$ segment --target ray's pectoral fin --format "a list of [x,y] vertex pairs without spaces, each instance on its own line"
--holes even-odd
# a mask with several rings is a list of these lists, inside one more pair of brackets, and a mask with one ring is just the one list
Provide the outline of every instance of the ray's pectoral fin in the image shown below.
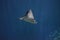
[[18,19],[22,20],[25,19],[23,18],[25,17],[22,17]]

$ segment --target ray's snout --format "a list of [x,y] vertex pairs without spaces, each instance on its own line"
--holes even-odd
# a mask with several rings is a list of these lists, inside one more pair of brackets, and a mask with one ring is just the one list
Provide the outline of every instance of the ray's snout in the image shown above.
[[37,24],[37,21],[35,20],[32,21],[34,22],[32,23]]

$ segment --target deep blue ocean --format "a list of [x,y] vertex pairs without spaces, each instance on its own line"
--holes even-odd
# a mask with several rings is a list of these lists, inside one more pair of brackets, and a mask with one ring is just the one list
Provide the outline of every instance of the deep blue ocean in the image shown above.
[[[60,40],[60,39],[57,38],[60,38],[59,35],[60,37],[60,2],[59,4],[60,1],[58,0],[0,0],[0,40],[56,40],[54,39],[59,40]],[[33,24],[23,21],[19,20],[19,18],[23,16],[23,14],[24,16],[27,10],[28,10],[31,9],[35,18],[35,19],[38,23],[37,24]]]

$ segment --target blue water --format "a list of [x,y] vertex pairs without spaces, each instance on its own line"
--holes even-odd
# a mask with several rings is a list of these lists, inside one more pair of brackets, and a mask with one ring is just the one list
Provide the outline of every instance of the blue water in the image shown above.
[[[59,0],[0,0],[0,40],[49,40],[49,36],[50,32],[54,32],[56,30],[60,32],[60,9]],[[23,16],[24,14],[25,16],[26,11],[29,10],[30,8],[33,12],[33,14],[35,18],[38,22],[38,24],[33,24],[19,20],[19,18]]]

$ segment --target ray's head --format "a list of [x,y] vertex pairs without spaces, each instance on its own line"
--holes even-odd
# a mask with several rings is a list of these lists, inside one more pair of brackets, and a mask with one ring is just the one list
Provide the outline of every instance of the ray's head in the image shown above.
[[34,20],[29,21],[33,24],[37,24],[37,22],[38,21]]
[[37,24],[37,22],[38,21],[34,20],[34,24]]

